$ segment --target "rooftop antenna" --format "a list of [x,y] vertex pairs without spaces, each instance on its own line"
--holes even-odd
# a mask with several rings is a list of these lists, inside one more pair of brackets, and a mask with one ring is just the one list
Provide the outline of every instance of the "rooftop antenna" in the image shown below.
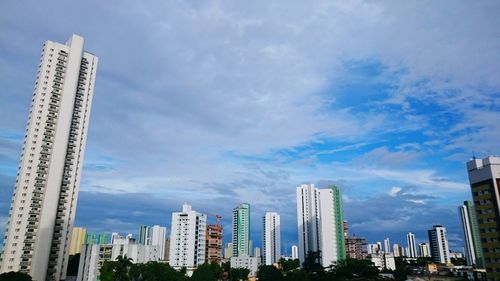
[[476,160],[476,157],[474,151],[472,151],[472,159],[475,160]]

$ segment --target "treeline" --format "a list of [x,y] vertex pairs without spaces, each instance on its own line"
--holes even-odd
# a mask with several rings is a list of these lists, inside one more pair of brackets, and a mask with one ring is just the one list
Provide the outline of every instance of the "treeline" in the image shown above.
[[[151,262],[143,264],[133,264],[131,260],[126,257],[119,256],[116,261],[106,261],[101,268],[100,275],[100,281],[222,281],[237,281],[248,280],[249,269],[237,268],[230,268],[229,262],[225,263],[221,266],[217,264],[204,264],[196,269],[191,277],[186,276],[186,270],[177,271],[165,263]],[[280,260],[278,267],[265,265],[260,266],[258,270],[257,275],[259,281],[327,281],[332,280],[345,281],[349,280],[358,281],[373,281],[380,280],[378,269],[370,262],[365,260],[349,259],[339,262],[334,266],[325,268],[320,265],[317,258],[314,255],[305,260],[302,268],[299,268],[299,264],[298,260]]]

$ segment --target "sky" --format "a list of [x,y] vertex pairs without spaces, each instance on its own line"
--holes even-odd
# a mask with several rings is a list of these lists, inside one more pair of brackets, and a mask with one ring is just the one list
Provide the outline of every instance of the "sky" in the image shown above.
[[500,2],[493,1],[105,1],[1,1],[0,13],[0,235],[3,239],[41,49],[44,41],[66,42],[73,33],[85,37],[85,50],[100,57],[75,224],[96,232],[138,233],[140,224],[170,226],[171,212],[180,211],[185,201],[214,221],[216,213],[222,215],[226,241],[230,240],[231,209],[244,202],[251,204],[251,237],[255,246],[261,245],[263,215],[267,211],[275,211],[281,214],[282,253],[290,254],[290,246],[297,243],[296,188],[300,183],[313,183],[320,187],[336,184],[343,191],[344,217],[349,223],[351,235],[363,236],[373,243],[388,237],[392,243],[406,244],[406,232],[415,232],[417,242],[426,242],[428,230],[436,223],[447,227],[451,249],[462,250],[462,237],[457,207],[471,197],[465,164],[472,156],[500,155]]

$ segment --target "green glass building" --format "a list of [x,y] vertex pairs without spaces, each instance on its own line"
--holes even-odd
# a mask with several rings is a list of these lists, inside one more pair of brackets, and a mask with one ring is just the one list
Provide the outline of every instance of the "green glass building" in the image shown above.
[[234,257],[243,256],[249,256],[249,237],[250,215],[250,205],[246,203],[242,203],[237,207],[233,209],[233,233],[232,231],[233,255]]

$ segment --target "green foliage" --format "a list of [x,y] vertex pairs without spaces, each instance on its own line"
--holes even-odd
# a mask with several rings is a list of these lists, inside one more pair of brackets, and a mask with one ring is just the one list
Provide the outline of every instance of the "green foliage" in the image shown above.
[[0,281],[32,281],[32,277],[26,273],[16,272],[11,271],[11,272],[4,273],[0,274]]
[[468,265],[467,264],[467,263],[465,259],[463,258],[451,258],[451,263],[456,266]]
[[154,262],[150,262],[143,264],[133,264],[131,260],[125,256],[123,257],[119,256],[116,261],[105,261],[100,271],[100,280],[103,281],[185,281],[189,280],[185,275],[185,270],[177,271],[168,265],[169,264]]
[[290,260],[286,260],[283,258],[282,257],[279,261],[279,263],[283,271],[286,272],[294,270],[299,268],[300,267],[300,263],[299,259]]
[[327,274],[333,280],[378,280],[379,276],[379,271],[373,264],[373,263],[367,260],[362,260],[352,259],[348,258],[347,260],[339,261],[336,265],[331,267]]
[[229,280],[232,281],[238,281],[247,280],[250,272],[248,269],[244,268],[231,268],[229,272]]
[[303,264],[303,267],[305,271],[314,276],[322,276],[324,273],[324,268],[320,263],[320,259],[321,255],[320,251],[317,252],[309,251],[306,256],[305,260]]
[[310,274],[305,271],[306,270],[301,269],[300,270],[290,271],[291,272],[286,272],[285,280],[288,281],[310,281],[311,279]]
[[280,270],[278,270],[275,266],[269,265],[263,265],[259,267],[257,275],[259,281],[280,281],[284,280],[283,276]]
[[217,281],[218,279],[215,272],[214,271],[210,264],[204,264],[200,266],[199,266],[194,272],[190,280],[195,281]]
[[[394,275],[394,279],[397,281],[403,281],[407,280],[407,276],[411,274],[412,272],[408,262],[403,259],[405,258],[400,257],[396,257],[395,260],[396,269],[393,273]],[[417,263],[422,263],[426,264],[426,260],[422,259],[421,260],[417,259]]]

